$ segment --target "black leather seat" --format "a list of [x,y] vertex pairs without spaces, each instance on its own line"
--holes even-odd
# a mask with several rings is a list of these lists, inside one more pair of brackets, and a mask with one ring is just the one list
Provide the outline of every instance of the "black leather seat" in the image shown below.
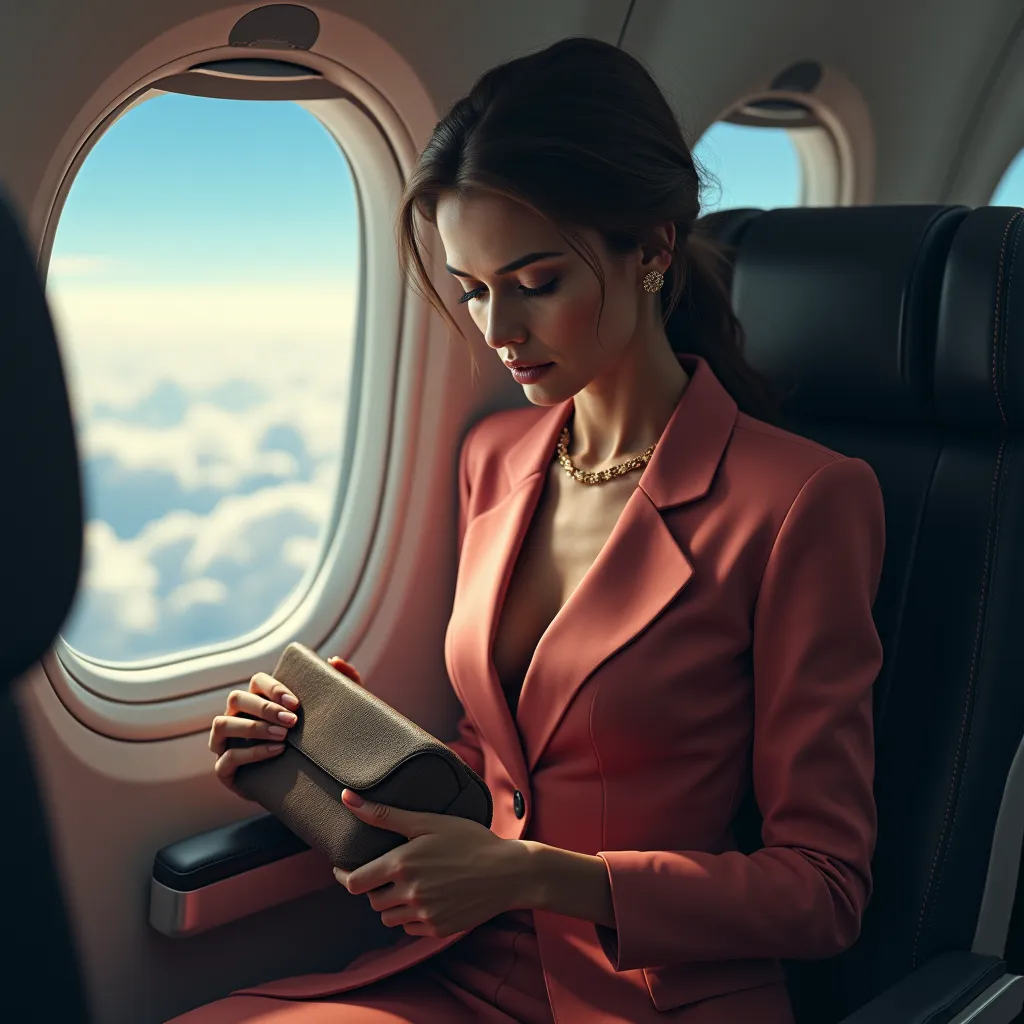
[[954,1021],[968,1005],[987,1003],[973,1021],[1009,1021],[1020,1008],[1024,986],[1003,963],[1024,827],[1024,764],[1013,765],[1024,734],[1024,651],[1017,622],[1024,608],[1023,539],[1012,527],[1024,516],[1021,428],[1024,424],[1024,274],[1015,271],[1022,227],[1022,210],[912,206],[731,212],[705,219],[702,230],[734,246],[732,296],[748,337],[747,355],[784,397],[784,425],[874,466],[887,504],[887,554],[875,612],[886,660],[876,688],[878,842],[874,865],[875,888],[859,940],[849,952],[831,962],[790,965],[791,987],[799,1020],[819,1024],[847,1017],[850,1024]]
[[4,494],[0,504],[0,563],[3,573],[0,595],[0,716],[7,726],[0,748],[0,773],[4,786],[4,838],[0,845],[0,878],[4,879],[5,972],[9,979],[3,998],[3,1019],[85,1022],[88,1016],[31,761],[9,685],[49,647],[69,608],[78,579],[82,541],[82,518],[78,465],[71,419],[58,350],[34,264],[9,208],[0,200],[0,441],[3,447]]

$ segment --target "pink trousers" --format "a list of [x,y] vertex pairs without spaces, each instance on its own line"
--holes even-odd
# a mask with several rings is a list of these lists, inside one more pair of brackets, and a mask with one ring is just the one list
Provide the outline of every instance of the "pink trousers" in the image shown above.
[[[334,997],[299,1002],[255,995],[231,996],[182,1015],[169,1024],[555,1024],[547,994],[531,912],[516,911],[501,915],[427,961],[379,981]],[[680,1024],[718,1024],[721,1020],[757,1021],[761,1024],[793,1024],[788,996],[783,985],[772,985],[713,998],[664,1014],[665,1019]],[[581,1020],[558,1024],[587,1024]]]

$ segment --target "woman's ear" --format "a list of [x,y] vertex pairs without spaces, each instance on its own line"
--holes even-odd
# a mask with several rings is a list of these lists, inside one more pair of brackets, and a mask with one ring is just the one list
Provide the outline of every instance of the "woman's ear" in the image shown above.
[[667,270],[672,261],[672,253],[676,240],[676,227],[674,223],[670,222],[655,228],[652,233],[651,241],[641,246],[641,274],[646,274],[652,270],[656,270],[664,274]]

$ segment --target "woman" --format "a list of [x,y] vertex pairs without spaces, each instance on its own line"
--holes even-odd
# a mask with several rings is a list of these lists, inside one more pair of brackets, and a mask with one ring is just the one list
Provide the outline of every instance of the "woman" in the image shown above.
[[[369,805],[347,791],[342,799],[357,817],[404,834],[409,842],[338,880],[404,933],[395,946],[363,955],[340,974],[272,982],[186,1015],[188,1022],[605,1022],[791,1022],[779,959],[835,956],[855,939],[869,891],[875,828],[871,691],[882,657],[871,614],[884,545],[883,507],[870,467],[770,425],[765,389],[740,357],[741,336],[713,248],[691,231],[700,209],[698,173],[670,108],[642,66],[614,46],[577,38],[490,71],[438,124],[409,183],[400,214],[400,243],[412,280],[447,315],[421,261],[421,224],[436,225],[452,273],[489,348],[509,367],[532,406],[487,417],[470,432],[461,451],[460,570],[445,651],[451,680],[466,710],[454,748],[487,781],[496,802],[493,826]],[[298,703],[281,683],[259,674],[214,723],[210,741],[224,783],[246,759],[276,756]],[[733,828],[739,806],[752,791],[763,817],[763,849],[740,853]],[[225,751],[228,737],[263,738],[263,746]]]

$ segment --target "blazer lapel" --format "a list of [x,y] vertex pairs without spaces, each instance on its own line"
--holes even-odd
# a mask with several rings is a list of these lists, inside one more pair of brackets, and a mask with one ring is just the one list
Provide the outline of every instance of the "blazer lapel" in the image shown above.
[[517,715],[525,749],[527,771],[532,771],[575,694],[596,669],[634,639],[682,592],[695,570],[665,521],[663,511],[699,499],[709,491],[736,422],[737,406],[702,359],[683,356],[681,360],[692,378],[637,486],[597,559],[541,638],[523,684]]
[[703,497],[709,489],[736,422],[737,406],[702,359],[683,355],[679,358],[692,377],[651,459],[600,554],[539,641],[526,674],[514,720],[492,662],[493,642],[510,579],[543,490],[559,433],[574,408],[571,400],[549,409],[509,450],[505,459],[510,489],[496,505],[474,517],[467,526],[460,558],[453,612],[446,640],[453,687],[484,740],[492,746],[517,788],[527,789],[529,775],[574,696],[592,673],[645,629],[684,588],[695,572],[665,520],[664,511]]
[[449,660],[453,673],[452,683],[463,705],[484,739],[492,746],[518,788],[527,788],[527,772],[519,733],[493,663],[492,653],[499,617],[514,568],[538,504],[559,433],[572,410],[571,401],[552,408],[511,447],[504,460],[512,489],[495,505],[468,523],[460,556],[453,613],[447,637]]
[[659,512],[639,486],[633,493],[606,544],[586,575],[542,636],[524,682],[518,712],[528,766],[531,772],[569,704],[585,681],[602,664],[643,631],[680,592],[692,576],[692,566],[674,540]]

